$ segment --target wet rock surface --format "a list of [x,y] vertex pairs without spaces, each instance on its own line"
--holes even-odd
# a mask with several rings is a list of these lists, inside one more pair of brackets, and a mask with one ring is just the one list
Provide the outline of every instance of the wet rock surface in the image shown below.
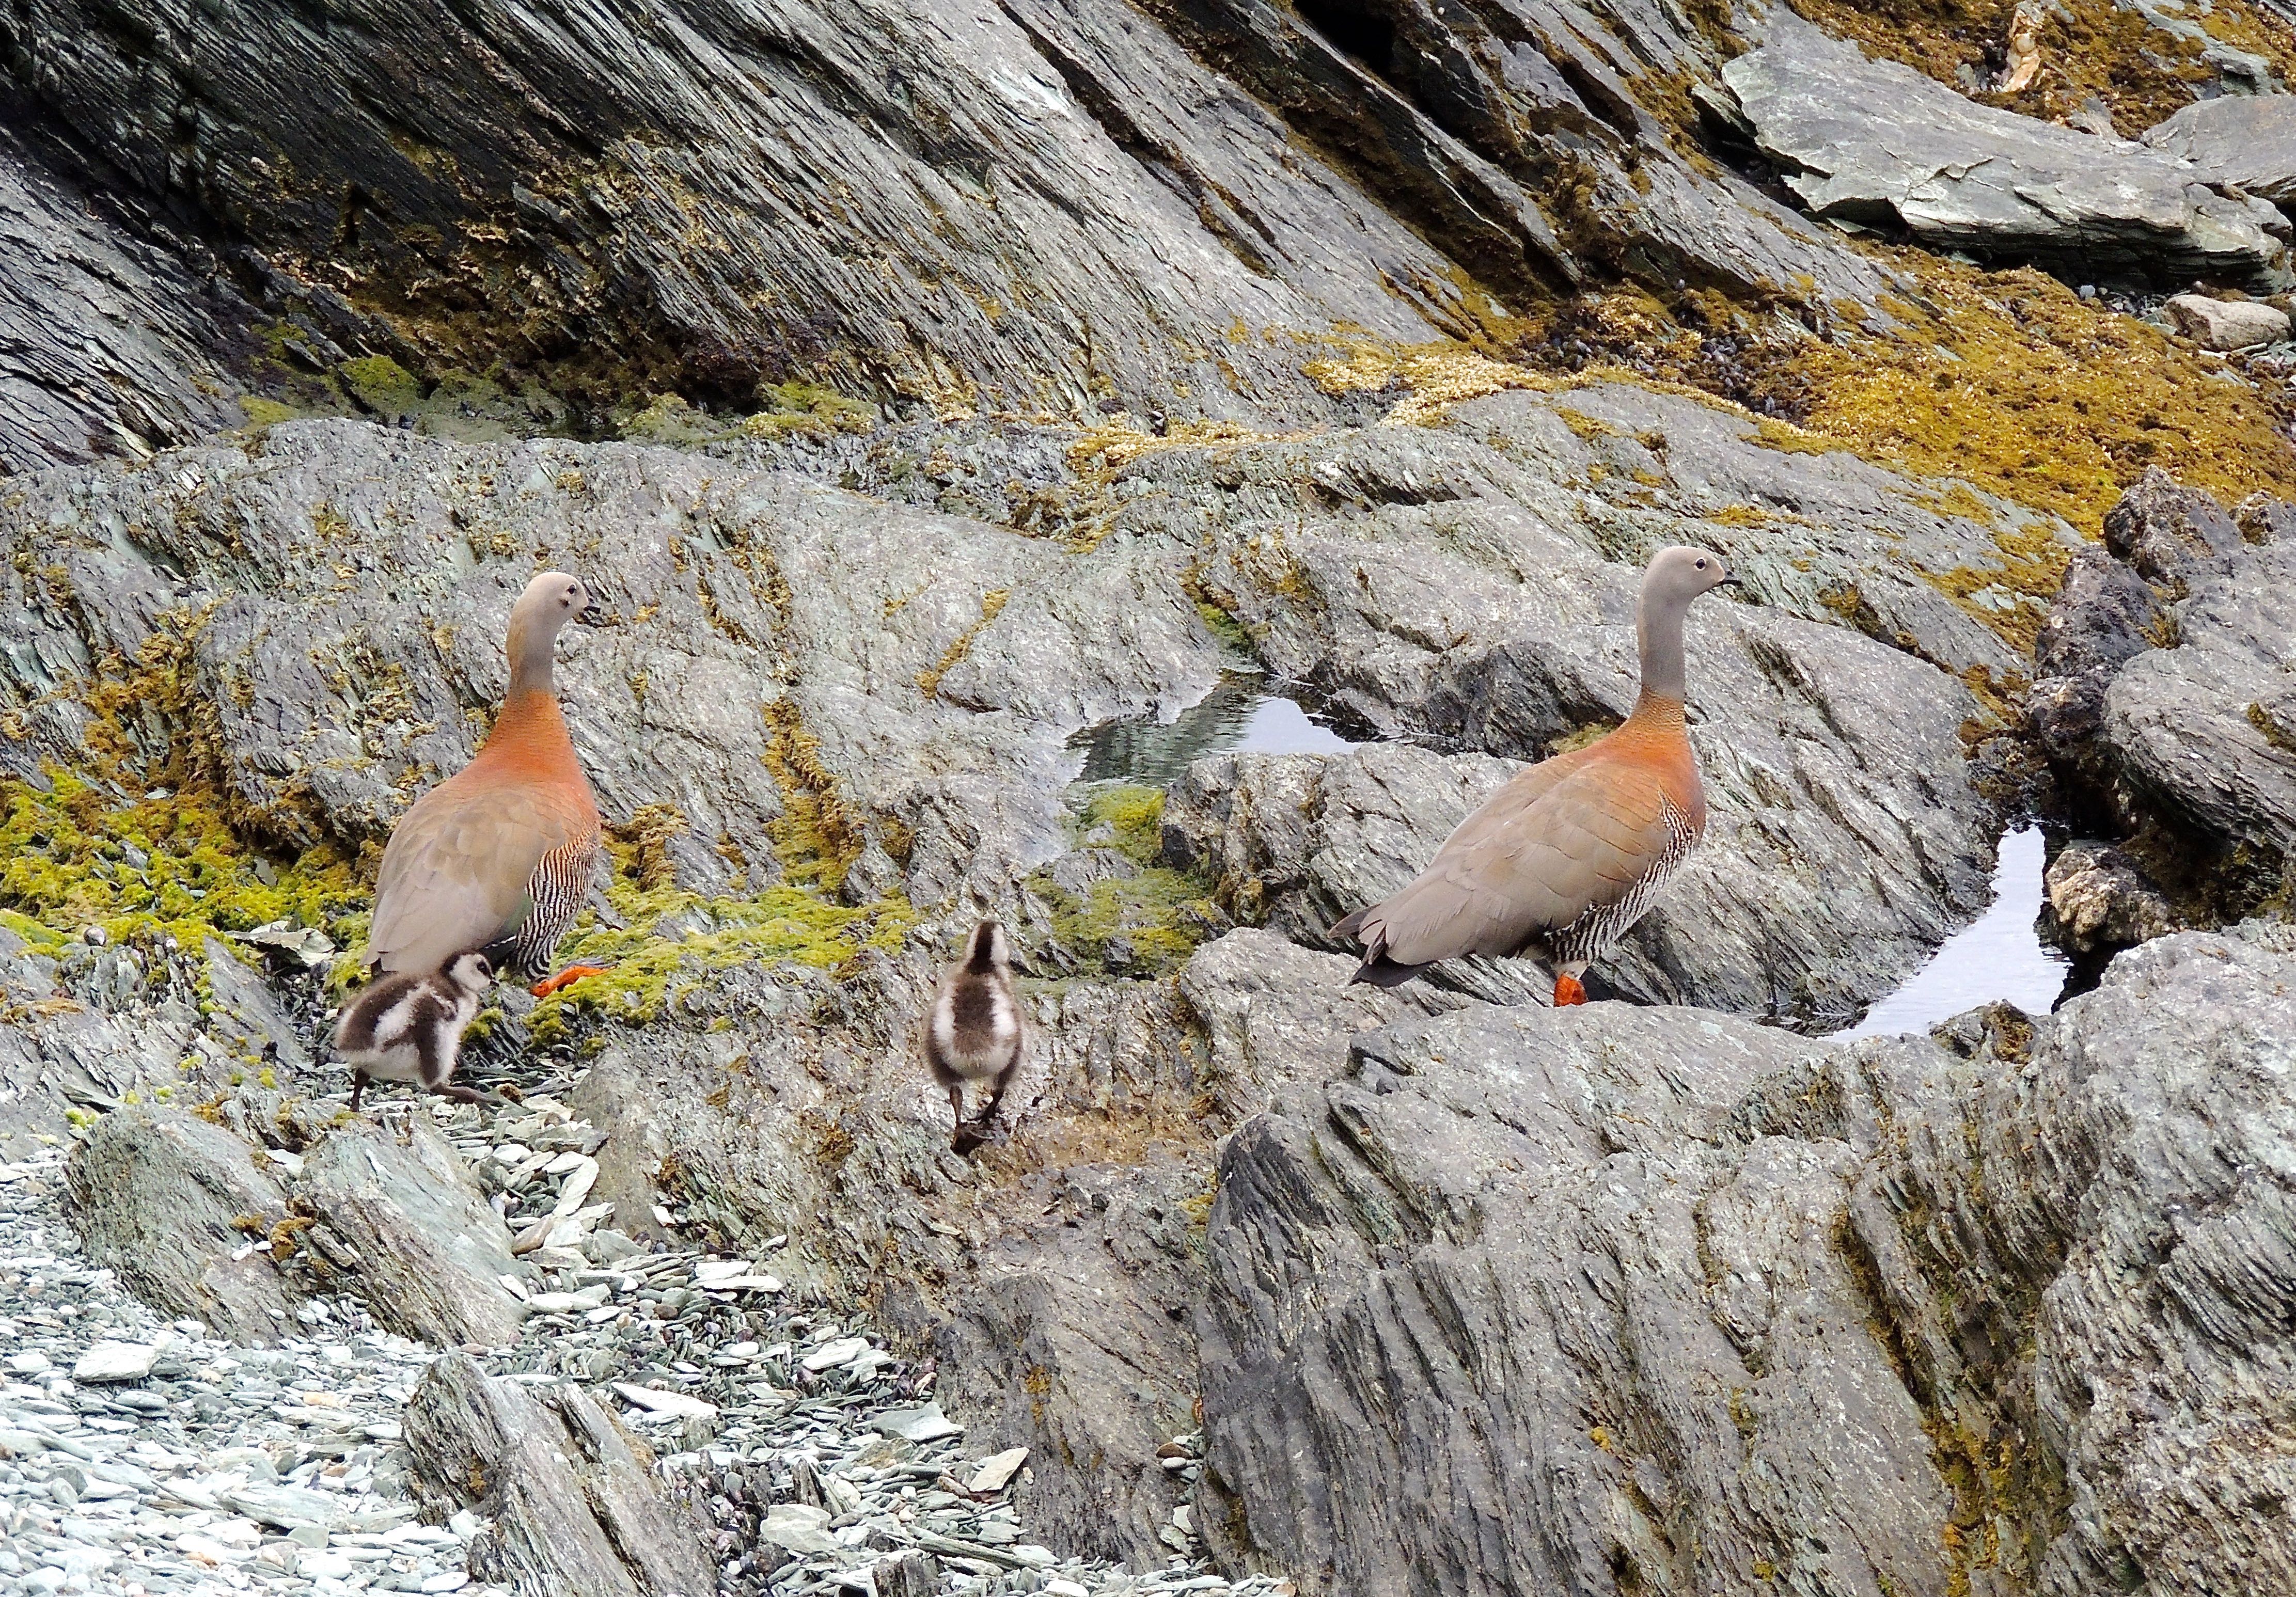
[[1930,245],[2008,261],[2079,262],[2080,268],[2175,279],[2210,274],[2253,279],[2284,276],[2287,222],[2271,204],[2141,145],[2075,131],[1976,103],[1905,65],[1868,58],[1854,45],[1831,37],[1782,6],[1767,21],[1759,45],[1722,69],[1722,89],[1706,101],[1744,128],[1762,152],[1785,168],[1785,181],[1815,214],[1860,225],[1891,224]]
[[[1520,1590],[1519,1571],[1552,1585],[1738,1585],[1785,1572],[1851,1591],[1942,1590],[1970,1575],[1973,1528],[2007,1589],[2080,1590],[2120,1560],[2153,1590],[2204,1591],[2227,1569],[2274,1566],[2290,1544],[2243,1485],[2269,1474],[2285,1285],[2269,1262],[2296,1239],[2285,1188],[2264,1147],[2290,1112],[2277,1068],[2292,1041],[2254,1003],[2292,974],[2287,928],[2255,926],[2152,942],[2051,1019],[1972,1015],[1935,1041],[1821,1045],[1678,1011],[1470,1012],[1364,1036],[1320,1104],[1255,1119],[1226,1144],[1209,1236],[1207,1530],[1226,1555],[1292,1573],[1308,1589]],[[2174,1296],[2165,1314],[2122,1283],[2130,1270]],[[2137,1396],[2157,1375],[2177,1395],[2156,1404]],[[2221,1418],[2243,1438],[2211,1452]],[[2000,1460],[1995,1486],[1965,1464]]]

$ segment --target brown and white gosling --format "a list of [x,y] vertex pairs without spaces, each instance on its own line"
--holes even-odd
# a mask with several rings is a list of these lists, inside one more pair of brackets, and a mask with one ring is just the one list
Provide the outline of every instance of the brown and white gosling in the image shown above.
[[[924,1030],[924,1054],[932,1075],[948,1093],[956,1123],[951,1147],[961,1155],[980,1146],[1021,1062],[1025,1044],[1024,1028],[1013,989],[1011,953],[1005,933],[998,921],[982,921],[970,936],[963,957],[948,969],[939,986]],[[972,1123],[965,1119],[964,1096],[965,1085],[993,1082],[987,1106]]]
[[466,1102],[483,1102],[482,1094],[467,1086],[449,1085],[459,1061],[463,1033],[474,1017],[494,977],[493,964],[482,952],[457,953],[431,974],[388,974],[358,994],[342,1012],[334,1036],[335,1047],[355,1071],[350,1109],[356,1113],[369,1079],[406,1082]]

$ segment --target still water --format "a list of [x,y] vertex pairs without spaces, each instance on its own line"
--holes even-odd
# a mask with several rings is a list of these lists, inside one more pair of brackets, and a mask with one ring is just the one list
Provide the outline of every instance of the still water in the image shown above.
[[2048,1013],[2066,985],[2069,961],[2040,941],[2035,925],[2042,901],[2045,839],[2039,828],[2026,827],[2004,833],[1992,880],[1994,902],[1980,919],[1951,938],[1897,990],[1875,1004],[1857,1026],[1834,1035],[1841,1039],[1922,1033],[1946,1019],[1997,1000],[2006,1000],[2031,1015]]
[[1109,723],[1078,733],[1069,745],[1086,751],[1080,782],[1123,781],[1162,787],[1177,780],[1193,759],[1221,753],[1342,753],[1357,746],[1312,717],[1295,700],[1268,693],[1261,677],[1234,676],[1225,677],[1210,694],[1165,725],[1141,720]]

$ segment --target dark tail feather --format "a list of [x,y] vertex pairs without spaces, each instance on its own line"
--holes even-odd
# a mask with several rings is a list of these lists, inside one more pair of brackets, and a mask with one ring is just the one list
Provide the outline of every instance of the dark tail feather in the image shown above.
[[1429,969],[1431,962],[1405,964],[1388,960],[1382,952],[1375,952],[1366,958],[1350,979],[1351,984],[1358,983],[1390,988],[1402,985]]
[[1335,939],[1360,941],[1360,927],[1368,909],[1359,909],[1347,916],[1328,929],[1326,935]]

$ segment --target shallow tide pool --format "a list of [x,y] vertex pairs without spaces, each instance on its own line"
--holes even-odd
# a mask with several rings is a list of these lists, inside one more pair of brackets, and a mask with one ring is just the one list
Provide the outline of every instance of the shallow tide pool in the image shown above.
[[2048,1014],[2064,987],[2070,966],[2066,957],[2040,941],[2035,924],[2042,903],[2045,839],[2039,828],[2025,827],[2005,833],[1999,845],[1991,905],[1979,919],[1951,938],[1898,989],[1876,1003],[1857,1026],[1833,1035],[1838,1039],[1923,1033],[1940,1021],[1990,1002],[2005,1000],[2032,1015]]
[[1162,787],[1177,779],[1193,759],[1223,753],[1341,753],[1357,746],[1315,719],[1295,700],[1271,693],[1258,677],[1231,676],[1223,680],[1207,697],[1168,724],[1140,720],[1107,723],[1076,733],[1070,746],[1085,751],[1085,766],[1078,779],[1085,782],[1123,781]]

